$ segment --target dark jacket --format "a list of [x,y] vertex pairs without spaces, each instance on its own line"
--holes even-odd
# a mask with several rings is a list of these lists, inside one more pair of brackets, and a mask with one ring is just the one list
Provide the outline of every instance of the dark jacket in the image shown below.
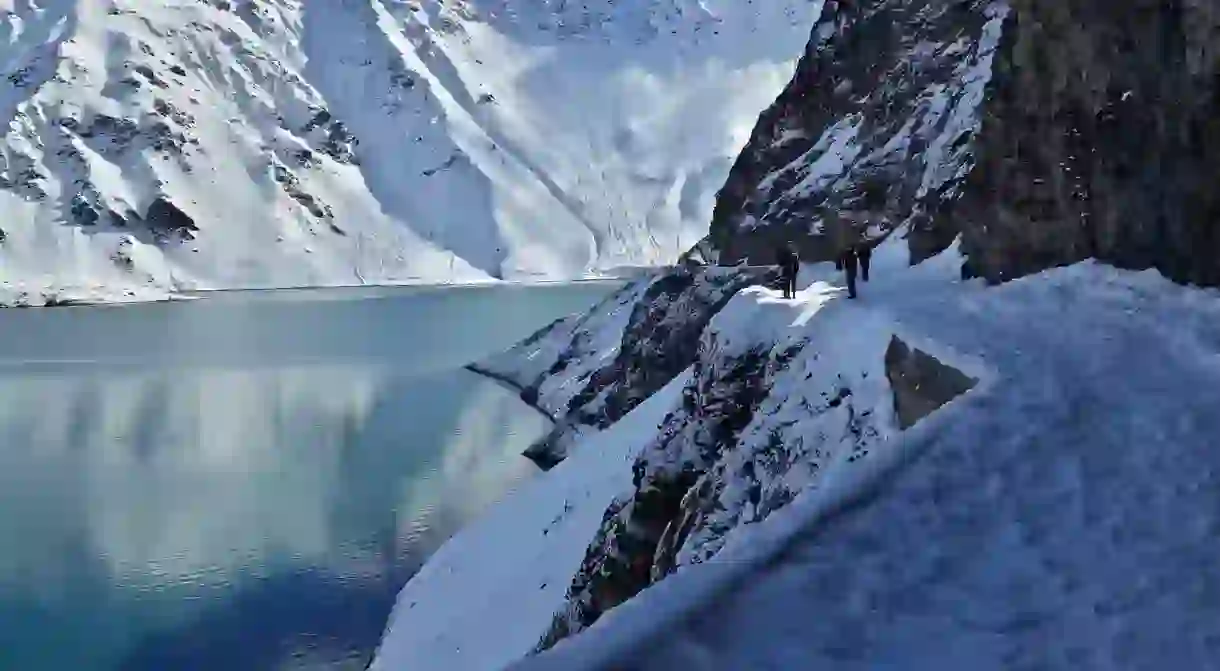
[[787,246],[782,246],[776,249],[776,264],[783,270],[787,270],[791,262],[792,250]]
[[857,251],[855,248],[849,247],[839,256],[839,264],[850,273],[854,273],[857,267],[857,259],[858,261]]

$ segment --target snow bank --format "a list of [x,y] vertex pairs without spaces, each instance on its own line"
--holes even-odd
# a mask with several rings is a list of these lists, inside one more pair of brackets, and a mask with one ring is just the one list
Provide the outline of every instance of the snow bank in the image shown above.
[[399,597],[372,671],[480,669],[497,669],[527,653],[534,646],[558,607],[608,504],[631,489],[630,463],[674,403],[688,376],[681,375],[610,428],[586,437],[572,456],[547,473],[523,484],[479,519],[450,539],[406,585]]

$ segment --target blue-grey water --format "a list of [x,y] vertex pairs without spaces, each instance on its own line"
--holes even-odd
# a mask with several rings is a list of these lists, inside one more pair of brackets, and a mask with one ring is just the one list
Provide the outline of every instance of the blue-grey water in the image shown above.
[[375,650],[398,589],[445,537],[534,470],[518,453],[546,429],[546,421],[498,385],[460,369],[462,365],[517,341],[553,319],[588,306],[617,286],[606,282],[562,286],[351,290],[225,293],[183,303],[0,311],[0,670],[242,670],[363,668]]

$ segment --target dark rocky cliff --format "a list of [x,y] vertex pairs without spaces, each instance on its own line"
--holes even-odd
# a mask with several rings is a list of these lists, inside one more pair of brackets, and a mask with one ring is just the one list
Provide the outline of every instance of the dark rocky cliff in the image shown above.
[[1157,268],[1175,281],[1220,285],[1220,192],[1211,188],[1220,164],[1220,78],[1215,28],[1220,22],[1220,5],[1209,0],[1014,0],[1008,3],[979,0],[828,0],[792,82],[760,120],[719,195],[710,234],[701,252],[721,262],[767,262],[778,239],[796,239],[808,259],[826,259],[843,239],[884,236],[897,229],[908,238],[913,263],[944,248],[959,236],[971,272],[996,282],[1092,257],[1126,268]]
[[990,0],[862,0],[856,1],[828,0],[794,76],[772,107],[763,113],[718,196],[711,227],[702,255],[723,263],[768,262],[779,240],[795,240],[806,260],[827,260],[846,239],[884,236],[906,224],[912,249],[918,260],[947,247],[956,235],[944,217],[973,161],[969,143],[978,129],[978,112],[1008,5]]
[[979,164],[969,176],[951,224],[962,231],[963,248],[976,272],[996,281],[1091,257],[1125,268],[1156,268],[1175,281],[1220,285],[1219,191],[1214,187],[1220,164],[1220,41],[1216,40],[1220,5],[1212,0],[1129,0],[1121,2],[1093,0],[1016,0],[995,67],[981,132],[976,141]]

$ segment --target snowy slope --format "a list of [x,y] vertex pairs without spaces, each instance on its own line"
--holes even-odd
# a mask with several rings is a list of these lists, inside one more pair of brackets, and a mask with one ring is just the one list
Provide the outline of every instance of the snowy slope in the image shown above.
[[787,80],[821,3],[811,0],[742,3],[725,0],[451,1],[343,0],[0,0],[0,114],[8,125],[0,145],[0,280],[29,287],[208,287],[484,280],[493,277],[574,277],[609,267],[666,263],[705,233],[714,195],[757,115]]
[[[909,430],[885,431],[866,460],[837,459],[791,503],[757,524],[731,524],[721,550],[702,563],[685,566],[600,619],[588,631],[512,668],[526,671],[596,669],[891,668],[1210,668],[1217,651],[1216,603],[1205,596],[1220,587],[1207,565],[1216,550],[1216,405],[1220,400],[1220,294],[1176,286],[1152,272],[1134,273],[1088,264],[1041,273],[994,289],[948,281],[955,263],[948,255],[906,272],[892,268],[865,289],[861,301],[828,314],[827,286],[816,281],[797,301],[808,304],[809,322],[790,322],[798,334],[824,318],[837,322],[836,333],[857,333],[857,353],[876,359],[876,331],[901,330],[953,365],[977,373],[986,383]],[[752,310],[790,311],[795,307],[758,293]],[[830,364],[848,375],[869,362],[849,354]],[[817,428],[817,414],[797,418],[796,427]],[[725,317],[746,307],[744,295],[722,313]],[[761,421],[791,430],[782,414]],[[777,403],[792,388],[772,389]]]
[[[710,321],[692,370],[610,429],[583,439],[565,462],[531,486],[567,490],[567,469],[603,467],[605,511],[600,524],[568,528],[561,562],[536,562],[555,620],[522,619],[512,647],[487,641],[484,620],[453,620],[427,629],[427,648],[396,615],[384,650],[425,650],[468,669],[791,668],[795,660],[818,660],[827,668],[877,668],[901,659],[907,668],[940,668],[945,649],[928,641],[961,640],[958,668],[1003,667],[1020,660],[1052,668],[1201,667],[1216,639],[1214,606],[1199,597],[1216,587],[1199,560],[1214,553],[1214,450],[1216,389],[1220,389],[1220,297],[1213,291],[1178,287],[1158,276],[1086,264],[1041,273],[997,288],[959,280],[957,248],[911,268],[905,243],[894,238],[877,251],[874,276],[858,301],[847,301],[829,264],[806,266],[802,293],[789,302],[761,286],[744,290]],[[901,418],[899,388],[887,346],[896,337],[974,379],[974,389],[912,424]],[[539,516],[507,503],[474,528],[429,571],[457,585],[477,580],[489,562],[460,552],[495,544],[513,566],[552,552],[550,540],[493,540]],[[418,628],[435,613],[487,611],[487,590],[434,589],[413,582],[407,586]],[[494,580],[496,603],[543,603],[532,583]],[[515,662],[531,633],[548,650]],[[571,573],[566,595],[553,590],[562,563]],[[584,533],[584,559],[572,547]],[[684,491],[677,507],[664,500]]]
[[561,604],[571,575],[578,569],[585,548],[600,524],[605,508],[631,488],[630,464],[640,446],[675,401],[687,378],[680,376],[608,430],[587,436],[574,455],[540,478],[533,479],[495,505],[491,511],[449,540],[402,591],[372,671],[494,669],[525,654],[534,646]]

